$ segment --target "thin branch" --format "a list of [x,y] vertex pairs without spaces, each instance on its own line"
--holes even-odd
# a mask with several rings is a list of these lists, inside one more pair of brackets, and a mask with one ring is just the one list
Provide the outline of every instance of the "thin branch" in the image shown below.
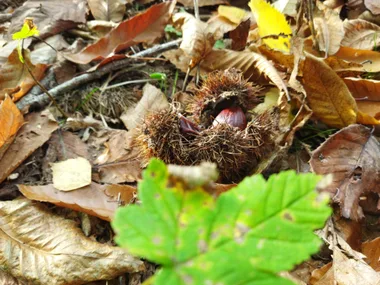
[[[67,81],[49,90],[49,93],[55,98],[59,95],[74,89],[82,85],[90,82],[100,78],[105,75],[113,71],[121,69],[130,64],[131,59],[137,59],[141,57],[147,57],[157,53],[172,49],[177,48],[182,40],[181,38],[177,40],[158,45],[140,52],[131,56],[127,58],[114,61],[102,66],[98,69],[91,73],[82,74]],[[18,109],[23,109],[33,104],[45,105],[49,103],[49,98],[45,94],[41,94],[37,95],[28,94],[21,99],[17,104]]]

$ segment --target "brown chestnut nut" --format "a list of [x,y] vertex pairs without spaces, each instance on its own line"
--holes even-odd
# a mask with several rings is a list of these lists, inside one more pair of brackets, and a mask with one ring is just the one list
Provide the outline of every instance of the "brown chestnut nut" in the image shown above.
[[212,125],[215,126],[222,123],[225,123],[231,126],[239,128],[240,130],[244,130],[247,126],[247,122],[246,117],[243,111],[240,107],[234,106],[236,107],[231,107],[224,109],[218,114],[214,120]]

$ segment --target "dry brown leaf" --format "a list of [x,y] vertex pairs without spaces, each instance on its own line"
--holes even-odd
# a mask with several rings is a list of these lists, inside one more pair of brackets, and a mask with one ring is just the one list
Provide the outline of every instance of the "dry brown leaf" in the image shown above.
[[380,4],[378,0],[364,0],[364,3],[367,9],[371,11],[371,13],[375,15],[379,15],[380,13]]
[[332,262],[329,262],[329,263],[325,265],[320,268],[314,270],[312,273],[309,281],[310,285],[335,285],[334,282],[333,277],[333,273],[332,269],[330,272],[330,268],[332,267]]
[[23,5],[16,9],[12,15],[11,27],[8,34],[12,34],[20,30],[24,22],[24,19],[28,17],[33,18],[34,23],[40,31],[41,36],[52,35],[57,34],[63,31],[76,27],[78,23],[86,23],[87,5],[87,1],[83,0],[47,0],[43,1],[37,0],[28,0]]
[[108,21],[119,22],[123,19],[124,14],[126,10],[126,5],[125,7],[126,1],[124,0],[88,0],[88,4],[91,12],[95,19],[98,20]]
[[58,285],[69,284],[82,284],[97,280],[110,279],[127,272],[135,272],[143,270],[143,263],[128,254],[121,248],[113,247],[93,241],[86,237],[73,221],[67,220],[50,212],[46,207],[39,203],[24,199],[0,202],[0,267],[19,279],[32,282],[34,284],[54,284]]
[[91,185],[69,192],[63,192],[58,190],[51,184],[38,186],[18,185],[18,188],[23,195],[29,199],[44,202],[52,203],[58,206],[69,208],[78,211],[84,212],[91,215],[96,216],[104,220],[111,221],[116,210],[121,205],[132,203],[136,195],[137,191],[135,187],[124,185],[102,185],[92,182]]
[[216,15],[210,17],[210,18],[207,22],[208,25],[213,25],[213,26],[218,28],[221,33],[221,34],[225,34],[235,29],[239,25],[229,21],[229,20],[224,17],[217,14],[214,14]]
[[313,112],[316,117],[326,124],[332,127],[341,128],[347,126],[356,122],[357,110],[357,106],[355,101],[347,87],[341,78],[322,60],[311,55],[307,55],[303,67],[303,85],[307,94],[307,101]]
[[356,285],[360,284],[367,285],[379,285],[380,283],[379,281],[380,275],[375,271],[367,264],[362,260],[352,258],[348,258],[342,251],[335,247],[333,253],[333,261],[320,269],[313,272],[314,276],[311,280],[311,285],[333,285],[337,284],[348,285]]
[[24,122],[24,119],[17,107],[9,97],[7,96],[4,101],[0,102],[0,127],[1,125],[0,132],[0,161],[4,154],[14,140],[16,135],[18,131],[22,126]]
[[380,32],[380,27],[370,22],[360,19],[353,20],[346,20],[344,23],[345,35],[341,45],[357,49],[366,50],[371,50],[380,44],[380,37],[378,36]]
[[143,95],[139,102],[136,105],[129,108],[122,114],[120,118],[128,130],[131,130],[140,125],[144,121],[144,117],[150,112],[154,112],[168,108],[169,104],[165,95],[162,91],[151,84],[147,83],[143,89]]
[[361,50],[348,47],[344,47],[342,46],[339,50],[335,55],[335,56],[339,58],[347,61],[350,62],[362,64],[365,71],[370,72],[379,72],[380,70],[380,53],[375,51],[365,50]]
[[205,58],[212,49],[216,40],[223,36],[216,25],[210,25],[197,19],[192,15],[185,12],[174,14],[173,21],[176,26],[181,26],[182,31],[183,35],[183,39],[181,43],[180,48],[184,53],[184,54],[191,59],[188,63],[191,69],[198,64],[201,60]]
[[137,149],[131,145],[132,142],[133,132],[129,132],[121,130],[110,132],[110,137],[106,143],[106,149],[103,155],[101,155],[101,159],[98,157],[97,161],[101,161],[100,165],[96,166],[99,172],[99,178],[95,181],[105,183],[115,183],[134,182],[141,178],[141,163],[140,154]]
[[[69,60],[81,64],[86,64],[95,60],[101,60],[103,64],[107,62],[106,59],[127,48],[138,43],[152,43],[163,34],[165,26],[171,17],[171,14],[175,6],[175,1],[169,1],[152,6],[144,12],[135,16],[132,18],[122,22],[108,34],[95,43],[90,45],[80,52],[75,54],[66,54],[65,57]],[[120,55],[121,57],[125,57],[125,55]]]
[[245,49],[250,28],[250,19],[247,19],[239,24],[234,30],[230,31],[229,35],[232,41],[232,47],[231,45],[232,50],[239,51],[240,51]]
[[379,142],[373,136],[370,129],[364,126],[355,124],[347,127],[341,130],[332,136],[321,145],[313,152],[310,162],[311,167],[314,172],[322,175],[333,174],[333,182],[324,190],[330,193],[334,201],[340,204],[341,212],[342,216],[356,220],[363,218],[363,211],[359,204],[360,197],[365,195],[370,192],[380,193],[379,172],[380,174],[380,154],[379,150],[380,146]]
[[349,89],[354,97],[358,99],[357,104],[360,111],[369,115],[373,117],[377,117],[380,113],[380,81],[376,80],[356,78],[347,77],[343,79]]
[[[0,100],[4,98],[5,94],[11,95],[14,101],[18,100],[23,96],[36,84],[34,80],[22,62],[20,60],[16,48],[10,55],[7,62],[1,66],[0,75]],[[43,77],[48,66],[44,64],[39,64],[33,65],[30,60],[30,55],[28,50],[24,50],[24,56],[25,62],[30,68],[34,76],[37,80],[41,80]]]
[[349,258],[344,254],[335,246],[333,253],[333,264],[332,269],[334,273],[334,280],[336,284],[353,285],[363,284],[368,285],[380,285],[380,274],[375,271],[366,263],[362,260],[357,259]]
[[380,270],[380,237],[379,237],[370,241],[364,242],[362,245],[362,252],[366,257],[367,262],[375,271],[379,272]]
[[44,144],[50,137],[52,132],[58,128],[58,124],[50,119],[51,114],[47,112],[43,113],[31,113],[24,118],[26,122],[20,130],[13,143],[8,149],[0,161],[0,183],[6,179],[22,162],[38,148]]
[[319,16],[314,17],[314,22],[315,28],[317,32],[317,38],[320,50],[325,52],[329,55],[333,55],[339,50],[341,42],[345,36],[345,32],[341,18],[340,20],[339,12],[335,10],[330,9],[322,5],[317,5],[322,8]]

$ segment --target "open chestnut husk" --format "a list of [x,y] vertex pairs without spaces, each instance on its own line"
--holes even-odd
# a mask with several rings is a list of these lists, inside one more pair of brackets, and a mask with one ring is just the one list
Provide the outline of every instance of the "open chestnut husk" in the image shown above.
[[216,163],[220,174],[220,181],[225,183],[238,182],[253,171],[260,161],[264,157],[273,149],[274,133],[276,128],[275,119],[276,115],[271,110],[259,115],[253,115],[247,112],[260,102],[258,96],[260,88],[254,86],[243,79],[242,74],[238,71],[234,69],[210,74],[196,94],[193,101],[187,109],[188,113],[186,117],[173,105],[168,109],[147,116],[139,131],[139,135],[135,139],[135,143],[140,149],[145,163],[152,157],[157,157],[169,164],[196,165],[203,161],[208,161]]

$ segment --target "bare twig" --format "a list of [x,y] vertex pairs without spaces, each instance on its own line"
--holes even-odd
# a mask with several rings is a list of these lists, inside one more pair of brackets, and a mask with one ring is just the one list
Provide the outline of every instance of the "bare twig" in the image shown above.
[[[27,68],[28,72],[34,81],[49,98],[51,101],[62,115],[63,117],[68,118],[67,114],[61,109],[54,98],[49,92],[35,77],[32,71],[28,65],[26,61],[24,61],[24,66]],[[24,40],[22,40],[21,50],[21,54],[24,59],[24,51],[23,44]]]
[[[49,90],[49,92],[54,98],[63,93],[74,89],[82,85],[100,78],[105,75],[113,71],[121,69],[130,64],[131,60],[136,58],[150,56],[157,53],[172,49],[177,48],[182,40],[183,39],[178,39],[170,42],[155,46],[146,50],[140,52],[127,58],[111,62],[103,66],[91,73],[82,74],[67,81]],[[33,104],[45,105],[49,103],[49,98],[45,94],[33,95],[28,94],[21,99],[17,104],[18,109],[22,109]]]
[[12,18],[12,14],[0,14],[0,23],[3,23],[8,21]]

